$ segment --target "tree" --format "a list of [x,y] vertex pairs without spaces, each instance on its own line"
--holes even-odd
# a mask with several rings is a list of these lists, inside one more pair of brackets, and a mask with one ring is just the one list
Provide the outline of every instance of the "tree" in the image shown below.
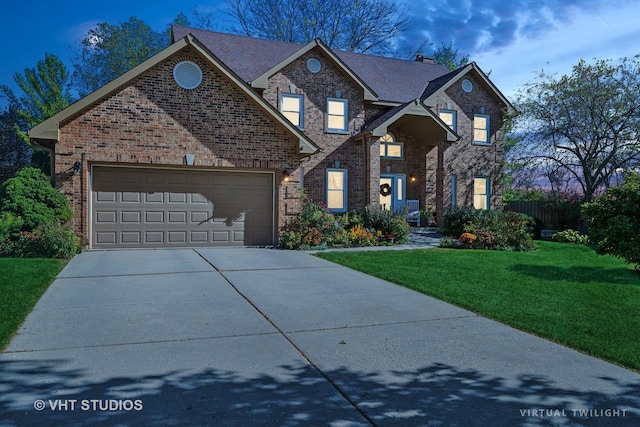
[[442,42],[440,46],[434,53],[434,63],[442,65],[452,71],[463,66],[467,65],[469,62],[469,55],[463,56],[459,58],[459,53],[457,48],[454,49],[452,43],[448,45]]
[[640,215],[640,174],[630,172],[622,185],[610,188],[593,202],[583,205],[582,211],[588,226],[588,235],[597,245],[597,251],[601,254],[609,254],[623,258],[629,263],[635,263],[636,270],[640,270]]
[[15,104],[10,104],[8,108],[0,114],[0,183],[7,179],[12,177],[17,170],[29,165],[31,154],[30,148],[18,134],[16,130],[16,125],[21,121],[16,109]]
[[556,177],[567,178],[581,189],[584,201],[591,201],[594,195],[610,186],[622,171],[633,169],[640,163],[640,99],[637,95],[640,91],[640,64],[639,57],[621,59],[616,65],[611,60],[599,60],[591,65],[582,60],[572,68],[572,73],[558,78],[543,71],[539,73],[538,81],[526,84],[520,92],[516,106],[521,114],[517,117],[519,130],[524,135],[518,148],[519,156],[535,168],[548,168]]
[[401,8],[392,0],[326,0],[322,1],[312,0],[227,0],[231,15],[238,21],[242,33],[248,36],[294,43],[305,44],[319,37],[329,48],[365,53],[386,53],[392,50],[391,40],[403,32],[408,26],[406,9]]
[[[81,48],[73,62],[73,84],[80,95],[85,96],[94,91],[133,68],[169,45],[170,41],[166,33],[155,31],[141,20],[131,16],[127,22],[117,25],[110,24],[106,22],[100,23],[95,28],[90,30],[80,42]],[[178,16],[177,22],[182,22],[183,17]]]
[[[28,129],[36,125],[70,105],[73,100],[70,90],[70,78],[69,73],[65,65],[56,55],[46,53],[44,60],[39,60],[35,68],[26,68],[23,74],[16,73],[13,78],[22,91],[22,96],[16,96],[11,89],[6,86],[0,86],[0,93],[9,100],[10,110],[15,112],[15,116],[8,115],[7,119],[15,118],[13,125],[15,133],[24,143],[29,144]],[[33,150],[32,164],[39,167],[49,174],[49,154],[40,150]]]

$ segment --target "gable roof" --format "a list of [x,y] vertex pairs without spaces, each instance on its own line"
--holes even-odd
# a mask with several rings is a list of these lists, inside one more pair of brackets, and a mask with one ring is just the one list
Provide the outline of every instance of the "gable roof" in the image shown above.
[[[394,124],[412,127],[416,130],[412,132],[416,137],[416,141],[429,143],[435,134],[440,134],[446,138],[446,141],[453,142],[460,140],[460,136],[441,120],[439,116],[426,106],[423,103],[420,99],[415,99],[393,108],[383,114],[365,125],[361,133],[367,134],[368,133],[375,137],[381,137],[388,133],[388,127]],[[427,118],[427,122],[423,121]]]
[[428,105],[435,105],[435,102],[429,102],[436,100],[439,95],[465,76],[472,73],[490,93],[493,93],[494,97],[510,111],[515,111],[515,108],[479,67],[475,62],[473,62],[431,81],[430,81],[420,98]]
[[42,145],[50,147],[50,142],[59,141],[59,127],[61,123],[89,108],[104,98],[124,87],[133,79],[186,47],[192,47],[210,66],[214,67],[230,80],[252,101],[262,108],[278,123],[299,140],[299,150],[300,154],[308,155],[317,153],[320,149],[312,140],[296,127],[271,105],[253,90],[234,72],[192,35],[187,35],[160,52],[119,77],[29,130],[29,137],[33,142],[44,141]]
[[173,37],[177,39],[191,33],[225,63],[247,82],[252,82],[269,72],[273,73],[279,65],[284,66],[313,47],[322,46],[326,53],[347,71],[355,74],[354,78],[372,91],[380,102],[404,103],[421,97],[430,81],[449,73],[448,69],[440,65],[418,61],[398,59],[329,49],[324,43],[317,40],[306,45],[253,38],[244,36],[173,26]]

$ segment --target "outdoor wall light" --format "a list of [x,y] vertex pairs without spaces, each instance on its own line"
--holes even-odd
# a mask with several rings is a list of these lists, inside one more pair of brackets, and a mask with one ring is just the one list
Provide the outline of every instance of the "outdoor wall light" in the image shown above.
[[410,182],[416,182],[417,178],[416,176],[412,174],[409,178],[410,178]]
[[75,175],[79,175],[82,169],[82,163],[79,161],[77,161],[74,163],[72,168]]
[[290,172],[287,170],[283,170],[283,179],[285,182],[289,182],[290,178]]
[[193,154],[186,154],[185,157],[186,164],[191,166],[192,165],[194,164],[195,155]]

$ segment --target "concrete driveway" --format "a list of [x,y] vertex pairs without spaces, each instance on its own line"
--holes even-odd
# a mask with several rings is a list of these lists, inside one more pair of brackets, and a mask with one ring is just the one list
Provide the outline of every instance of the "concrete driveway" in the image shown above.
[[640,425],[640,375],[505,326],[425,296],[299,252],[247,248],[98,251],[85,252],[73,259],[49,288],[5,352],[0,355],[0,425],[266,425],[270,426],[451,425],[469,426],[562,425]]

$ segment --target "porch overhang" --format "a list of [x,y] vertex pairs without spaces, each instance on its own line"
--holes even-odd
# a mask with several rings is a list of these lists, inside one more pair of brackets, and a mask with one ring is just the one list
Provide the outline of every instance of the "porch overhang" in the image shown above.
[[461,138],[450,128],[434,113],[419,100],[417,99],[392,109],[366,126],[362,133],[368,133],[375,138],[383,137],[388,133],[388,129],[392,126],[412,135],[415,141],[420,144],[429,145],[437,145],[441,142],[457,142]]

